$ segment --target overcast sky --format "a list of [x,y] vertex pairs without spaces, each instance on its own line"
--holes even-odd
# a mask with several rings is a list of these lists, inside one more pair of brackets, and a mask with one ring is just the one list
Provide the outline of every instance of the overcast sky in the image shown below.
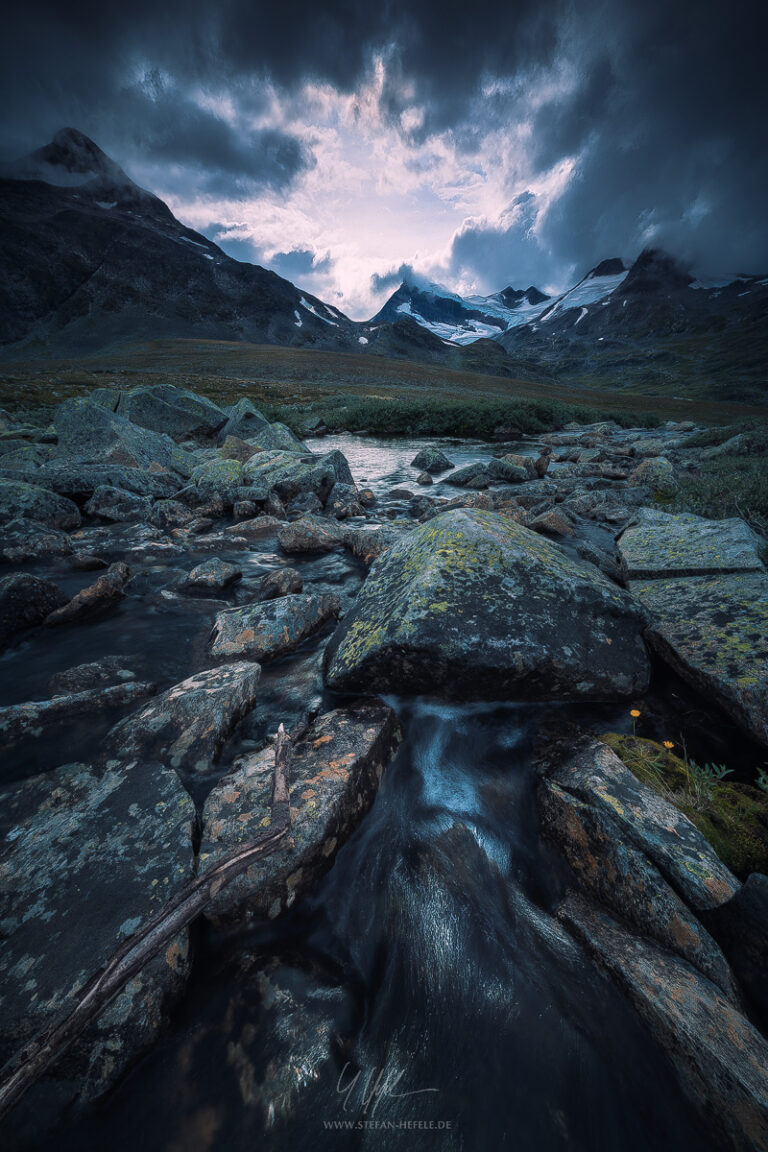
[[765,0],[502,0],[392,0],[379,3],[309,0],[267,4],[254,0],[135,0],[112,5],[101,0],[27,0],[4,17],[0,77],[2,159],[12,159],[46,142],[65,124],[86,132],[138,182],[164,198],[179,218],[215,240],[234,257],[266,265],[360,320],[373,314],[404,273],[435,279],[462,294],[536,285],[549,291],[567,286],[604,257],[633,257],[646,245],[664,246],[707,277],[768,270],[768,113]]

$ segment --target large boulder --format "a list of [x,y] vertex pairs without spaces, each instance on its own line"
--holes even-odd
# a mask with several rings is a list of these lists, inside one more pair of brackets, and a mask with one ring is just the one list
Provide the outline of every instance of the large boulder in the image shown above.
[[204,772],[209,769],[229,733],[255,702],[261,669],[258,664],[241,662],[197,673],[162,693],[137,712],[124,719],[111,730],[106,741],[107,754],[119,759],[135,756],[158,759],[181,771]]
[[333,635],[327,654],[327,686],[340,691],[440,691],[463,697],[518,698],[609,699],[641,693],[648,684],[649,664],[641,633],[646,618],[633,600],[594,569],[572,560],[537,535],[493,512],[458,510],[440,515],[398,540],[376,561],[352,608]]
[[196,462],[194,456],[176,445],[170,436],[140,426],[100,405],[83,398],[70,398],[62,403],[56,411],[54,421],[58,437],[57,458],[69,462],[77,460],[99,464],[106,461],[111,464],[149,469],[153,466],[176,472],[184,476],[190,476]]
[[[608,746],[588,735],[579,735],[566,730],[559,737],[543,742],[537,753],[537,771],[545,782],[544,805],[549,810],[566,803],[569,797],[592,810],[589,819],[594,830],[590,836],[603,835],[618,844],[631,845],[645,856],[685,903],[696,912],[716,907],[730,899],[740,887],[739,882],[720,860],[700,831],[672,802],[648,787],[634,775]],[[582,871],[590,869],[589,861],[585,858]]]
[[244,480],[257,491],[263,492],[263,499],[270,492],[274,492],[285,502],[305,492],[313,492],[324,502],[336,483],[353,483],[352,475],[345,457],[339,451],[335,450],[319,458],[287,451],[264,451],[251,458],[244,466]]
[[281,450],[306,454],[310,451],[306,444],[302,441],[285,425],[277,421],[259,429],[254,435],[249,437],[250,443],[255,447],[262,450]]
[[[87,766],[73,765],[5,787],[0,793],[0,921],[3,927],[3,947],[0,951],[0,1062],[4,1063],[29,1040],[59,1019],[63,1011],[72,1007],[90,979],[133,932],[164,905],[193,874],[195,807],[174,772],[147,761],[138,761],[98,774]],[[128,983],[116,999],[52,1069],[53,1080],[34,1087],[22,1106],[33,1111],[38,1101],[55,1098],[60,1106],[76,1098],[91,1099],[103,1093],[133,1059],[156,1038],[171,1000],[182,991],[190,967],[188,932],[185,928]]]
[[[329,869],[337,852],[373,802],[383,770],[391,758],[401,735],[395,713],[380,700],[355,702],[318,718],[294,748],[288,775],[291,817],[290,833],[282,846],[226,886],[207,907],[205,914],[215,922],[274,917],[290,906]],[[200,857],[200,869],[209,869],[225,854],[260,837],[270,824],[274,761],[274,749],[270,747],[245,759],[233,774],[221,781],[209,796],[204,809]]]
[[52,700],[32,701],[0,708],[0,740],[4,746],[8,747],[26,738],[36,738],[60,725],[70,723],[79,718],[135,704],[155,691],[154,684],[134,680],[121,684],[56,695]]
[[336,520],[326,519],[312,514],[308,514],[281,527],[278,532],[278,541],[282,550],[289,554],[312,553],[327,553],[343,545],[344,541],[345,531]]
[[479,489],[488,487],[490,477],[487,466],[480,461],[466,466],[455,471],[444,482],[454,486]]
[[761,542],[756,533],[741,519],[711,520],[687,513],[673,514],[640,507],[635,521],[624,532],[617,543],[623,573],[626,580],[636,580],[760,571],[763,567],[759,554]]
[[641,487],[648,488],[654,495],[665,496],[673,496],[677,491],[679,486],[675,476],[673,466],[669,460],[663,457],[649,457],[641,462],[628,476],[627,483],[629,487]]
[[559,915],[625,992],[653,1036],[669,1056],[683,1088],[726,1146],[737,1152],[768,1148],[768,1042],[738,1009],[723,996],[720,989],[685,960],[649,941],[628,932],[604,911],[580,897],[571,895],[561,904]]
[[263,661],[287,654],[297,647],[302,641],[313,635],[330,619],[338,615],[340,608],[339,598],[334,595],[291,594],[253,605],[221,611],[216,618],[211,638],[210,648],[212,655],[221,658],[235,658]]
[[101,486],[109,486],[140,495],[159,499],[175,496],[183,482],[179,474],[164,471],[160,465],[150,468],[112,464],[80,462],[71,464],[59,461],[54,461],[43,466],[35,475],[35,484],[77,501],[85,501]]
[[89,516],[93,516],[113,522],[147,521],[152,504],[151,498],[108,485],[102,485],[97,488],[85,507],[85,511]]
[[17,518],[22,517],[50,527],[67,531],[80,527],[81,517],[78,507],[70,500],[51,491],[46,488],[20,481],[0,480],[0,524],[4,524]]
[[156,384],[141,387],[121,394],[116,410],[119,415],[144,428],[178,437],[194,435],[211,436],[220,430],[228,419],[225,411],[211,401],[186,390],[167,384]]
[[51,581],[26,573],[16,573],[0,578],[0,651],[15,634],[41,623],[53,611],[67,603],[67,596]]
[[649,610],[652,619],[646,634],[651,647],[686,680],[708,697],[713,699],[759,742],[768,747],[768,573],[754,573],[630,582],[631,591]]
[[237,498],[237,492],[243,484],[243,468],[241,462],[235,459],[224,459],[218,458],[197,466],[193,471],[190,478],[192,482],[196,487],[201,502],[217,495],[221,497],[225,503],[231,505]]

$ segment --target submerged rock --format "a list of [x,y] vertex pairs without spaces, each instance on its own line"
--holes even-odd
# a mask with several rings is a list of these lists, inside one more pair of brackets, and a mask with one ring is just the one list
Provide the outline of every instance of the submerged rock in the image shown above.
[[277,569],[265,575],[256,587],[255,598],[260,601],[265,601],[301,592],[303,588],[303,579],[300,573],[295,569],[289,567]]
[[641,507],[634,523],[621,535],[617,547],[625,580],[649,579],[759,571],[763,569],[759,554],[760,539],[746,523],[739,519],[711,520],[687,513],[672,514]]
[[162,693],[140,710],[123,720],[109,732],[105,745],[107,754],[120,759],[136,756],[158,759],[181,771],[206,771],[215,760],[222,745],[234,726],[250,709],[255,701],[261,670],[257,663],[240,662],[197,673]]
[[609,699],[642,692],[649,681],[649,662],[641,637],[644,616],[633,600],[595,571],[567,558],[540,537],[495,513],[465,510],[444,513],[396,541],[374,565],[353,606],[332,637],[327,654],[327,685],[335,690],[408,691],[440,690],[459,697]]
[[15,634],[41,623],[52,612],[67,602],[67,597],[53,582],[25,573],[18,573],[3,577],[0,581],[0,650],[4,647]]
[[46,526],[25,518],[16,518],[3,526],[0,547],[0,559],[10,564],[21,564],[29,560],[54,557],[69,556],[73,550],[72,543],[68,534],[59,529]]
[[106,656],[98,661],[82,664],[54,674],[49,681],[49,690],[53,696],[82,692],[115,684],[128,682],[136,679],[134,672],[128,668],[126,658],[119,656]]
[[631,591],[649,610],[652,619],[646,634],[651,647],[686,680],[714,700],[757,740],[768,747],[768,574],[761,572],[719,576],[704,576],[682,579],[631,581]]
[[340,607],[338,596],[332,595],[291,594],[265,602],[220,612],[215,619],[210,646],[211,654],[220,658],[240,657],[260,661],[287,654],[316,632],[330,619],[338,614]]
[[[71,765],[0,790],[0,915],[4,940],[0,958],[0,1061],[4,1063],[26,1042],[55,1022],[122,942],[163,905],[193,874],[194,805],[174,773],[148,761],[124,764],[101,775],[84,765]],[[98,1097],[158,1035],[170,1002],[182,991],[190,967],[188,932],[183,929],[170,945],[139,972],[78,1042],[53,1067],[48,1081],[34,1087],[20,1107],[34,1110],[37,1102],[58,1096],[59,1104]]]
[[559,914],[626,993],[652,1034],[671,1059],[684,1090],[718,1132],[736,1150],[768,1147],[768,1042],[722,994],[719,988],[684,960],[653,943],[625,931],[608,914],[579,897],[571,896],[560,907]]
[[[396,714],[380,700],[357,702],[319,717],[294,748],[289,770],[291,827],[284,845],[229,884],[206,908],[206,915],[216,923],[275,916],[306,892],[330,867],[337,852],[371,805],[383,771],[393,754],[400,736]],[[200,859],[200,869],[210,868],[226,853],[259,837],[269,827],[273,784],[274,750],[270,747],[243,760],[235,772],[220,782],[209,796],[204,809]]]
[[46,488],[27,483],[2,479],[0,483],[0,524],[5,524],[20,517],[51,527],[67,531],[78,528],[81,523],[81,515],[76,503]]

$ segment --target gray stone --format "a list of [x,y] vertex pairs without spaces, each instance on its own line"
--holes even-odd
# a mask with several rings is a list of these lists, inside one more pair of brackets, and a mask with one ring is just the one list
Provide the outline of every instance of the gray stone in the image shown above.
[[[174,773],[149,762],[126,764],[100,775],[84,765],[72,765],[4,788],[0,794],[0,919],[4,944],[0,954],[0,1061],[4,1062],[29,1040],[59,1019],[61,1012],[73,1006],[89,980],[138,926],[161,908],[193,874],[194,805]],[[71,1099],[89,1100],[101,1094],[157,1036],[171,1001],[182,992],[190,967],[188,932],[184,930],[126,986],[123,991],[52,1071]]]
[[126,683],[55,696],[50,700],[32,701],[0,708],[0,744],[9,747],[24,739],[37,738],[55,727],[82,717],[133,704],[154,692],[155,686],[147,682],[133,681]]
[[182,579],[180,587],[184,589],[206,589],[216,591],[224,589],[234,582],[242,579],[242,569],[234,565],[221,561],[217,556],[201,563],[194,568]]
[[420,450],[411,462],[412,466],[430,474],[438,474],[451,469],[455,466],[440,448],[432,446]]
[[226,738],[239,720],[251,709],[256,698],[261,669],[257,663],[239,662],[197,673],[159,695],[139,711],[124,719],[109,732],[105,745],[107,754],[122,759],[134,756],[156,758],[181,771],[204,772],[210,768]]
[[675,579],[631,581],[630,590],[650,612],[652,620],[645,635],[652,648],[686,680],[708,697],[715,700],[758,741],[768,747],[768,575],[764,571],[720,576],[703,576]]
[[113,522],[143,521],[147,519],[151,510],[152,502],[150,498],[114,487],[104,485],[97,488],[83,510],[90,516],[95,516]]
[[59,439],[57,453],[58,458],[70,462],[76,460],[98,464],[105,462],[122,466],[147,469],[153,466],[176,472],[184,476],[190,475],[196,463],[195,457],[176,445],[169,435],[142,427],[99,405],[82,398],[72,398],[63,402],[56,411],[54,420]]
[[301,592],[303,588],[303,578],[297,570],[288,567],[276,569],[264,576],[257,586],[255,592],[255,598],[260,601],[264,601]]
[[227,419],[219,434],[219,443],[223,445],[228,437],[237,437],[244,440],[257,435],[269,427],[269,422],[248,398],[242,398],[228,410]]
[[332,638],[328,649],[327,684],[335,690],[408,691],[441,690],[460,697],[610,699],[640,693],[648,683],[649,663],[640,633],[646,618],[635,602],[596,571],[569,559],[542,538],[496,513],[462,510],[442,514],[401,538],[375,563],[354,604]]
[[175,436],[200,435],[212,436],[227,422],[227,414],[214,403],[189,391],[167,384],[158,384],[141,387],[121,394],[116,410],[118,415],[146,429]]
[[72,501],[45,488],[20,481],[0,480],[0,525],[22,517],[50,527],[68,531],[79,527],[81,523],[80,511]]
[[312,553],[327,553],[341,546],[344,541],[344,530],[337,521],[308,514],[297,520],[281,526],[278,532],[278,541],[282,550],[289,554]]
[[39,624],[53,611],[67,602],[67,596],[53,582],[25,573],[17,573],[0,578],[0,649],[6,646],[12,637],[28,628]]
[[617,543],[622,571],[626,580],[635,580],[758,571],[763,569],[759,554],[760,541],[755,532],[741,519],[712,520],[686,513],[672,514],[641,507],[634,523],[627,528]]
[[[395,713],[380,700],[359,701],[318,718],[293,750],[289,773],[291,828],[284,845],[229,884],[206,908],[206,915],[216,923],[275,917],[311,888],[331,866],[336,853],[361,820],[373,800],[383,771],[393,754],[400,735]],[[259,837],[269,825],[275,751],[270,747],[245,759],[232,775],[221,781],[209,796],[204,809],[200,861],[201,868],[211,868],[223,855]]]
[[126,665],[126,658],[118,656],[107,656],[98,661],[79,665],[53,675],[49,683],[49,690],[53,696],[65,694],[77,693],[135,680],[135,675]]
[[215,619],[210,645],[211,654],[219,658],[241,658],[262,661],[284,655],[292,651],[304,640],[313,635],[331,618],[338,615],[340,608],[338,597],[334,595],[291,594],[265,602],[220,612]]
[[21,564],[29,560],[56,557],[69,556],[73,550],[72,543],[68,534],[59,529],[45,526],[34,521],[23,518],[16,518],[3,526],[0,547],[0,558],[10,564]]
[[118,562],[111,565],[103,575],[97,578],[95,583],[81,590],[66,604],[52,611],[44,620],[47,626],[78,622],[103,613],[118,604],[125,597],[124,586],[131,575],[126,563]]
[[457,470],[450,475],[444,482],[456,487],[488,488],[489,474],[485,464],[478,462]]

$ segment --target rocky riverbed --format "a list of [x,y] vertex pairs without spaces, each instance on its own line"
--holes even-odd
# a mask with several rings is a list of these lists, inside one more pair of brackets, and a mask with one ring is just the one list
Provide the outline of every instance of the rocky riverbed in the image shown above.
[[9,1147],[158,1148],[414,1147],[555,1149],[768,1147],[768,793],[757,784],[768,746],[768,591],[764,540],[743,520],[713,521],[665,510],[680,478],[700,465],[690,423],[640,431],[605,422],[502,443],[384,441],[345,434],[301,439],[245,399],[227,410],[191,393],[161,385],[67,400],[43,428],[0,414],[0,878],[0,1060],[19,1067],[23,1046],[72,1010],[92,976],[188,883],[269,831],[277,726],[291,732],[289,834],[278,849],[219,889],[77,1037],[2,1121]]

